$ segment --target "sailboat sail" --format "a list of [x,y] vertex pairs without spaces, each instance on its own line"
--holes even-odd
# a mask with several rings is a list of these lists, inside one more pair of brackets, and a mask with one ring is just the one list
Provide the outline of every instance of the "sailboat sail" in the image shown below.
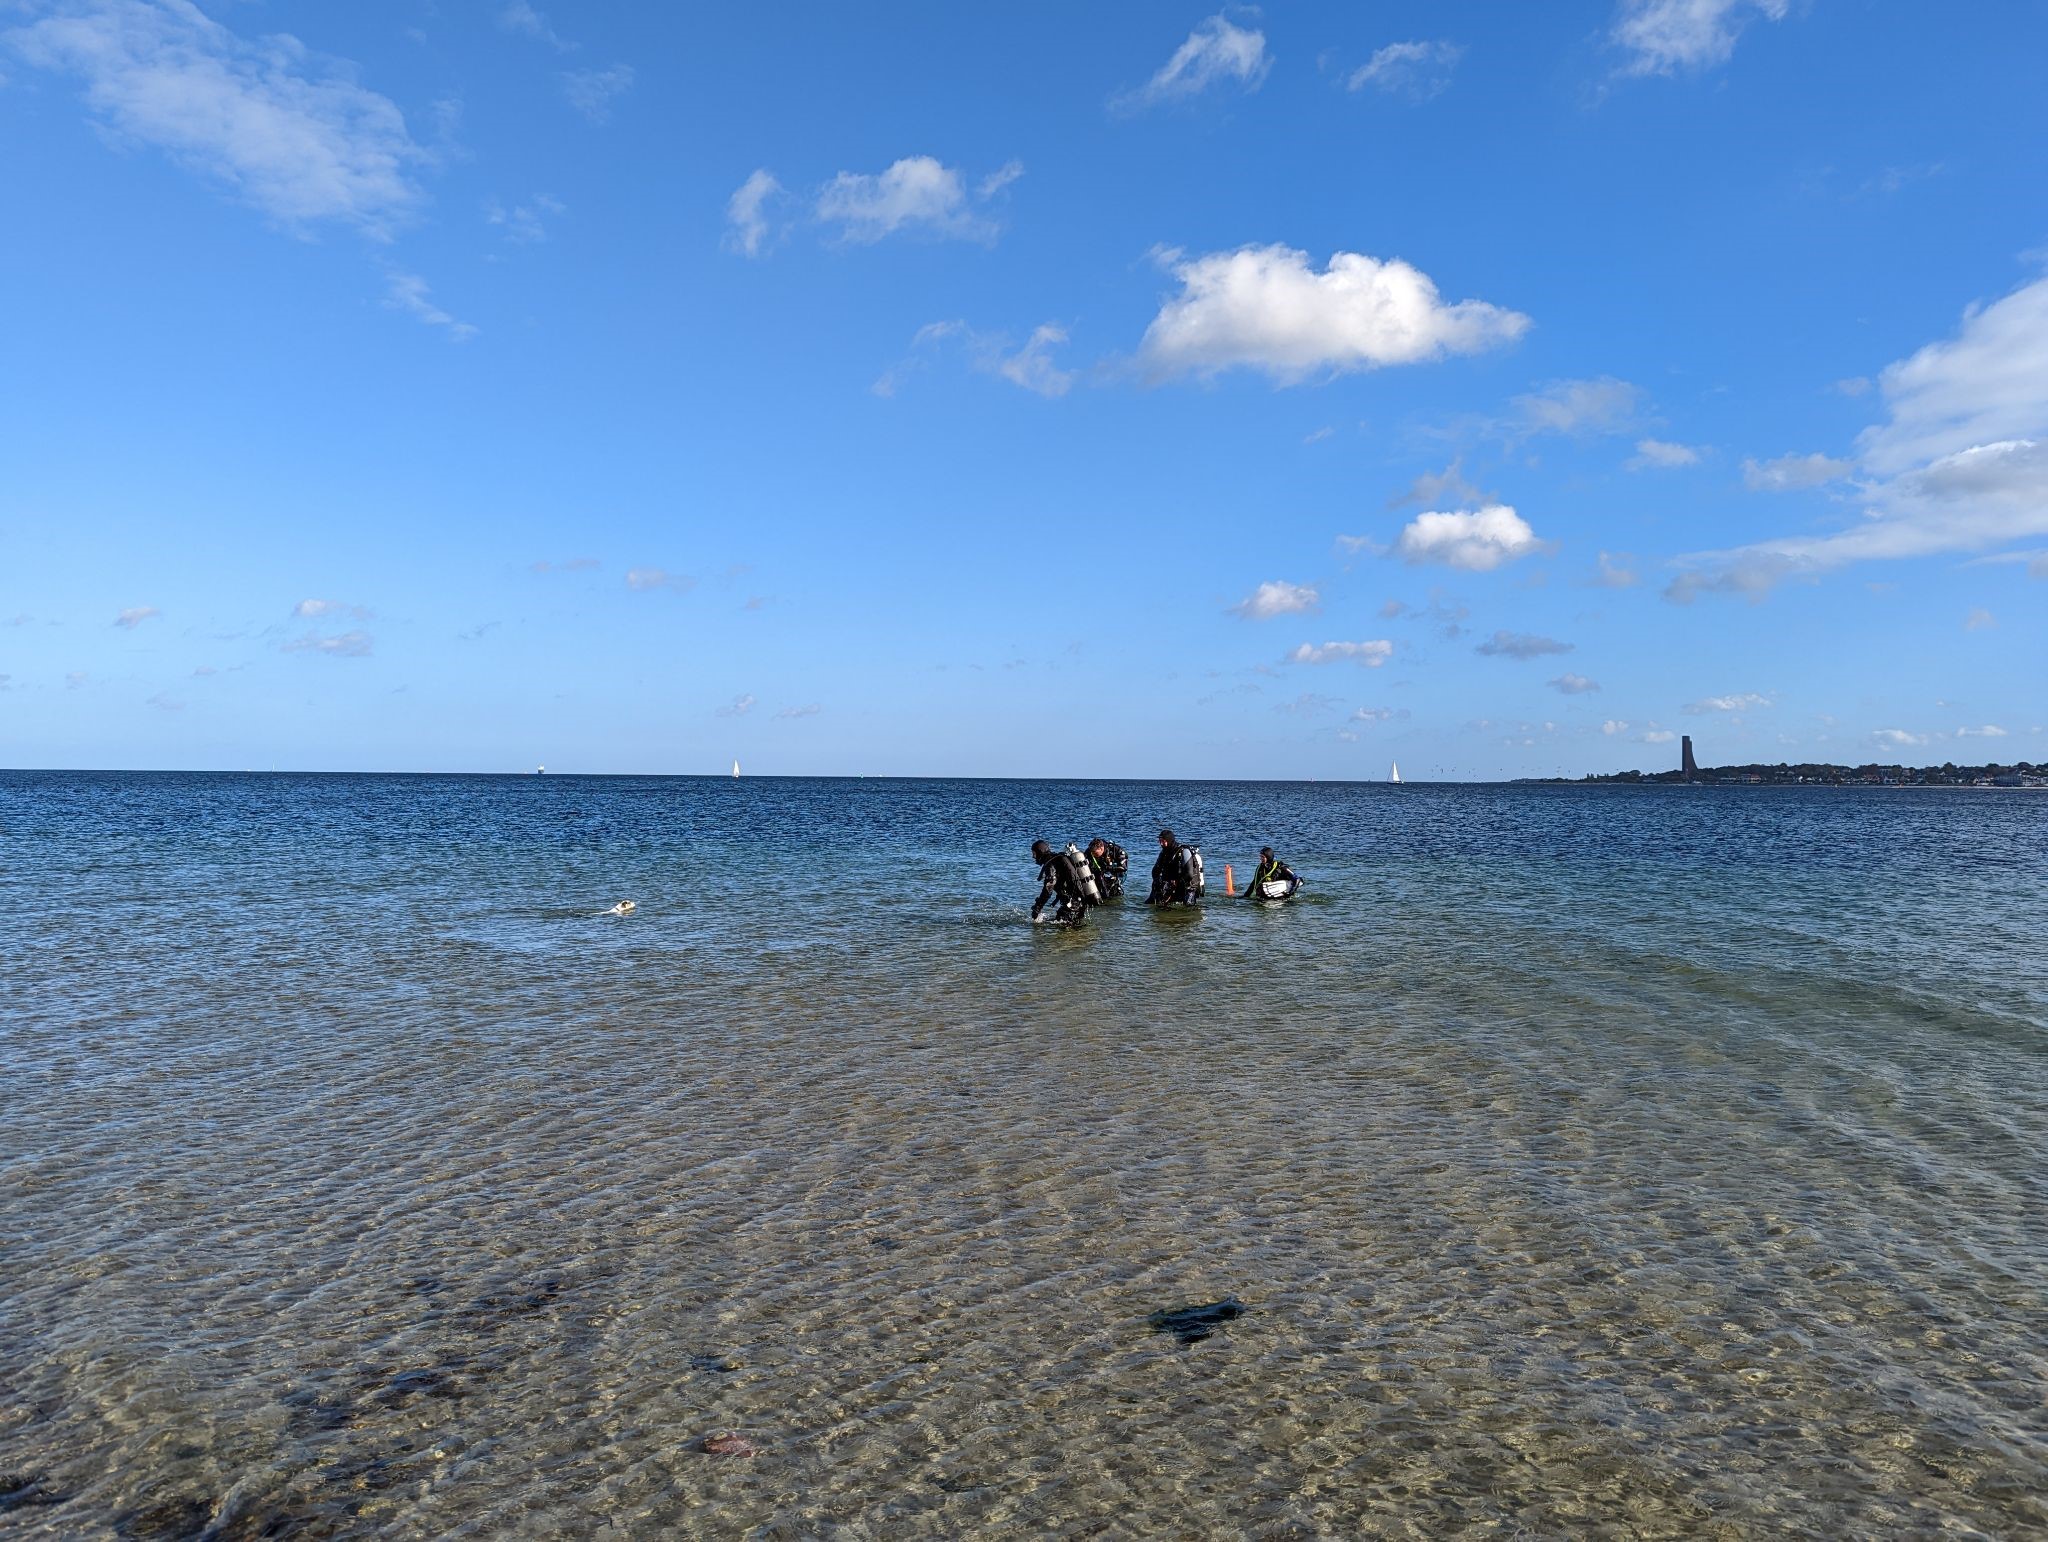
[[732,767],[732,778],[739,779],[741,775],[740,763],[736,758]]
[[1395,784],[1399,784],[1402,780],[1399,770],[1397,761],[1393,761],[1391,765],[1389,778],[1389,782]]

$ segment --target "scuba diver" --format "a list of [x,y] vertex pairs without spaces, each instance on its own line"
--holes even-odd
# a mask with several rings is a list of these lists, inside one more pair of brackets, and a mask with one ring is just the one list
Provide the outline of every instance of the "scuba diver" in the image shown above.
[[1089,842],[1084,853],[1105,900],[1121,896],[1128,869],[1128,857],[1124,849],[1097,836]]
[[1057,851],[1041,838],[1031,846],[1031,858],[1038,863],[1041,891],[1031,909],[1031,920],[1037,924],[1048,901],[1056,897],[1058,902],[1053,918],[1054,925],[1069,928],[1081,926],[1090,905],[1099,901],[1100,893],[1087,863],[1074,850]]
[[1301,887],[1301,879],[1277,857],[1269,845],[1260,849],[1258,866],[1244,896],[1245,900],[1284,901],[1293,897]]
[[1205,886],[1200,848],[1179,843],[1173,831],[1166,829],[1159,833],[1160,855],[1152,871],[1152,887],[1146,903],[1152,907],[1195,906],[1203,897]]

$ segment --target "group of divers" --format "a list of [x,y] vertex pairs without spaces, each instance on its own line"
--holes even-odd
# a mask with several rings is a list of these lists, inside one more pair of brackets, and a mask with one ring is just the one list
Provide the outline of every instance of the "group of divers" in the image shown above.
[[[1084,849],[1070,842],[1062,851],[1041,838],[1031,845],[1031,858],[1038,863],[1041,890],[1030,911],[1033,924],[1043,922],[1048,905],[1053,905],[1051,923],[1068,929],[1084,924],[1088,910],[1122,895],[1130,862],[1124,848],[1097,836]],[[1162,908],[1196,906],[1205,898],[1205,877],[1200,847],[1181,843],[1169,828],[1158,835],[1160,854],[1153,867],[1147,905]],[[1281,902],[1292,898],[1302,887],[1301,879],[1267,847],[1261,847],[1257,867],[1242,897],[1249,901]]]

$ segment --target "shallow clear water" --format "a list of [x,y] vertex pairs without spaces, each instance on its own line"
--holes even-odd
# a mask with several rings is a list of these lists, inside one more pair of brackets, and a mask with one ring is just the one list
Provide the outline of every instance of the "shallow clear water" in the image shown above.
[[[0,1531],[75,1536],[1064,1535],[2019,1535],[2048,1524],[2048,797],[1974,791],[0,774]],[[1203,843],[1214,880],[1271,841],[1310,882],[1303,902],[1159,917],[1130,902],[1071,936],[1028,927],[1031,837],[1120,839],[1143,869],[1159,822]],[[1148,1313],[1236,1293],[1249,1311],[1190,1347],[1148,1329]],[[759,1452],[707,1455],[705,1436],[735,1431]]]

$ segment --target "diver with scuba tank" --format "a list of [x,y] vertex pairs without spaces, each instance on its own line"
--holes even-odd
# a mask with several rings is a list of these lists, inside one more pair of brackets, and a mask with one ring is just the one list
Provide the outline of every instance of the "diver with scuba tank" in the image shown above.
[[1293,898],[1301,886],[1301,879],[1275,855],[1273,848],[1268,846],[1260,848],[1258,865],[1243,897],[1247,900],[1282,901]]
[[1152,887],[1146,903],[1154,907],[1195,906],[1202,899],[1205,889],[1202,860],[1199,848],[1180,843],[1171,829],[1159,833],[1160,855],[1152,871]]
[[1032,923],[1038,923],[1048,902],[1056,898],[1058,902],[1053,915],[1053,924],[1067,929],[1082,925],[1089,906],[1100,902],[1101,892],[1087,858],[1071,844],[1063,851],[1057,851],[1043,839],[1033,842],[1030,855],[1039,865],[1041,891],[1031,909]]
[[1089,842],[1085,850],[1085,857],[1105,900],[1122,896],[1128,868],[1128,857],[1123,848],[1100,837],[1095,837]]

